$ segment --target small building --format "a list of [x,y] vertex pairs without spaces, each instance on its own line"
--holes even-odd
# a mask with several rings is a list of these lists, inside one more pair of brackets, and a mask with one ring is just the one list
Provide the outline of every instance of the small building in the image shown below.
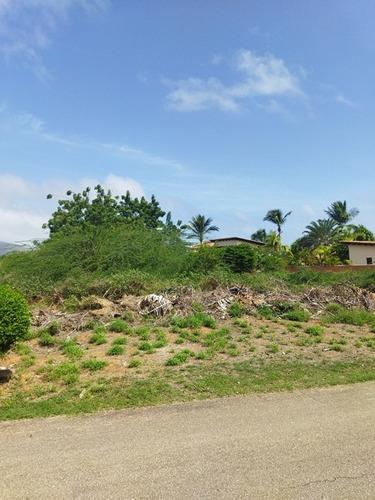
[[375,264],[375,241],[341,241],[348,246],[349,252],[349,258],[353,265],[371,265]]
[[205,241],[203,243],[208,246],[224,247],[227,246],[234,246],[242,244],[246,244],[257,247],[262,246],[264,246],[264,243],[259,241],[244,238],[238,237],[228,237],[226,238],[218,238]]

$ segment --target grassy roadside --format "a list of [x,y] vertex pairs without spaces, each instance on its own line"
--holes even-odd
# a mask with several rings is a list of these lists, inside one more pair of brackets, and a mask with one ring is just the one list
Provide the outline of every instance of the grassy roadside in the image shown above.
[[117,377],[110,379],[99,377],[80,384],[69,386],[57,394],[30,400],[26,392],[14,390],[10,397],[3,401],[0,407],[0,420],[45,417],[57,415],[76,415],[100,411],[139,407],[212,398],[279,391],[286,391],[361,382],[375,380],[375,359],[355,361],[330,361],[324,360],[318,363],[313,363],[304,361],[266,362],[258,359],[232,363],[216,363],[167,368],[153,371],[146,379],[140,379],[135,376]]

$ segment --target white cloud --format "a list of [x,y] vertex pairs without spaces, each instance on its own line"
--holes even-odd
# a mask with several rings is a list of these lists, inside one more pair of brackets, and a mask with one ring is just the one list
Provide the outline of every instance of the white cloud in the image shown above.
[[[232,65],[234,71],[244,77],[236,83],[227,85],[217,78],[212,77],[207,80],[196,78],[190,78],[178,81],[164,80],[164,83],[174,88],[167,96],[167,108],[179,111],[196,111],[215,107],[225,111],[235,112],[240,110],[246,99],[252,99],[273,98],[273,106],[275,110],[275,98],[287,97],[300,98],[305,97],[301,88],[300,78],[304,75],[302,70],[292,72],[286,65],[284,61],[270,54],[259,56],[249,50],[242,50],[238,52]],[[215,56],[214,64],[218,65],[220,61],[219,56]]]
[[343,95],[344,94],[337,94],[334,99],[335,99],[336,102],[346,105],[350,107],[354,106],[354,103]]
[[40,80],[44,81],[50,77],[48,70],[43,64],[39,53],[50,45],[53,34],[61,23],[65,22],[71,12],[75,8],[79,8],[89,15],[101,11],[110,5],[109,0],[0,0],[0,53],[6,61],[17,60],[33,71]]
[[[0,174],[0,240],[10,243],[48,238],[48,231],[42,229],[42,225],[50,218],[57,206],[57,200],[65,197],[67,191],[80,192],[88,186],[92,188],[99,183],[106,190],[110,189],[114,196],[125,194],[128,189],[133,198],[145,196],[145,191],[139,182],[131,178],[124,178],[110,173],[102,182],[91,178],[83,178],[74,183],[64,179],[51,179],[37,184],[11,174]],[[52,200],[47,200],[47,196],[50,192],[53,196]]]
[[142,196],[146,196],[145,192],[142,186],[138,182],[133,179],[129,178],[124,178],[117,176],[113,174],[109,174],[103,182],[102,187],[107,190],[111,190],[112,196],[122,195],[129,191],[133,199],[134,197],[141,198]]

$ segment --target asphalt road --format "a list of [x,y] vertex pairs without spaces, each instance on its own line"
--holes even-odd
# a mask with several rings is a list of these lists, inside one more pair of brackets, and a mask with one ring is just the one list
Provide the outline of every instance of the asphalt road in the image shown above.
[[348,386],[242,397],[133,410],[127,410],[73,418],[63,417],[0,423],[0,500],[109,499],[309,499],[375,499],[375,382]]

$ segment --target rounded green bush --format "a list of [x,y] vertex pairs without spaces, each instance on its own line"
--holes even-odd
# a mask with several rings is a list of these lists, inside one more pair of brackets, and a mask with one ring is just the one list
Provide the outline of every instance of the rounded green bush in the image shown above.
[[8,348],[16,341],[23,338],[29,331],[31,320],[28,304],[21,294],[12,289],[7,285],[2,285],[0,288],[0,350],[4,350]]

